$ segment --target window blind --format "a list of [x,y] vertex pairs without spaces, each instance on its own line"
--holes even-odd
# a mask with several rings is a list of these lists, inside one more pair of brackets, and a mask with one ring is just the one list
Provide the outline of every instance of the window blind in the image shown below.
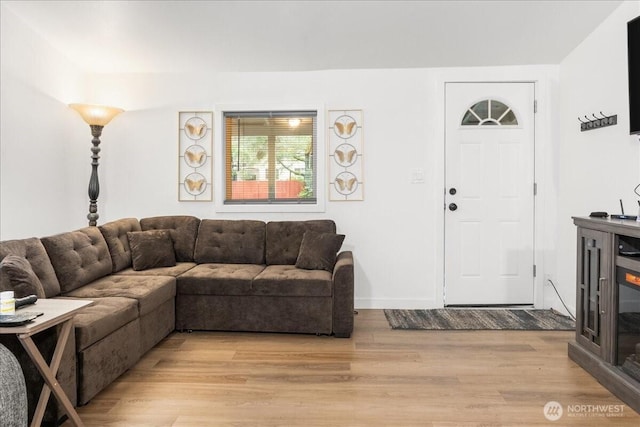
[[317,111],[278,111],[246,112],[224,112],[225,168],[225,204],[238,203],[316,203],[317,115]]

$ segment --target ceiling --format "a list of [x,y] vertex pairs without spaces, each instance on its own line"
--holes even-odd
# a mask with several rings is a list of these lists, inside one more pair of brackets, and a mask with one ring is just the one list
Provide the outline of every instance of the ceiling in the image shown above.
[[78,66],[89,72],[124,73],[211,71],[298,71],[305,70],[485,66],[541,64],[558,64],[619,5],[622,1],[506,1],[169,1],[1,1],[3,5]]

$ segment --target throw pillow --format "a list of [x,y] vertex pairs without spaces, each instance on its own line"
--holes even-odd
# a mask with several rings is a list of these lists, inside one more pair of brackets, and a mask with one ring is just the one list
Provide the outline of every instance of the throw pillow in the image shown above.
[[133,269],[137,271],[153,268],[176,266],[175,252],[169,230],[147,230],[149,231],[131,232],[127,232],[131,253]]
[[35,295],[39,298],[46,298],[42,283],[34,272],[28,260],[24,257],[13,255],[7,255],[0,263],[0,274],[6,278],[14,292],[15,298],[21,298],[30,295]]
[[331,233],[322,233],[311,231],[306,231],[303,236],[298,256],[295,265],[298,268],[312,270],[324,270],[332,272],[335,265],[337,254],[341,247],[346,235]]

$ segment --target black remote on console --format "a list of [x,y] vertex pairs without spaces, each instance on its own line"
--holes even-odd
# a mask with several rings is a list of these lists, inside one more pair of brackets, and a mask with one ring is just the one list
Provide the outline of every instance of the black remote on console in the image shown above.
[[35,304],[37,300],[38,299],[36,295],[29,295],[22,298],[16,298],[15,301],[15,308],[18,308],[26,305]]

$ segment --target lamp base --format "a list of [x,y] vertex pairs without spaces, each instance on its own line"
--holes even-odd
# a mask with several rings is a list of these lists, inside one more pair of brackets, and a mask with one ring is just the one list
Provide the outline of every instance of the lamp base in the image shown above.
[[99,154],[100,150],[99,146],[100,142],[100,138],[103,126],[99,125],[90,125],[93,137],[91,150],[92,154],[92,164],[91,162],[92,170],[88,189],[88,193],[90,201],[88,218],[89,222],[89,226],[96,226],[99,216],[97,212],[97,201],[100,189],[97,170],[99,165]]

